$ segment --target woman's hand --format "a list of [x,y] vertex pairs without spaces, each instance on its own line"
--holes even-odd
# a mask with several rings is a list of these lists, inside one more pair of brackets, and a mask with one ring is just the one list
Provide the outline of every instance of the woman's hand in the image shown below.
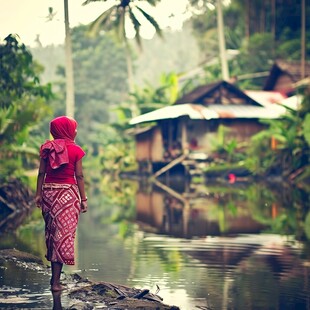
[[41,208],[42,200],[42,196],[41,195],[37,195],[35,198],[35,202],[37,207],[40,208]]
[[87,212],[88,207],[87,202],[88,201],[81,201],[81,212],[83,213]]

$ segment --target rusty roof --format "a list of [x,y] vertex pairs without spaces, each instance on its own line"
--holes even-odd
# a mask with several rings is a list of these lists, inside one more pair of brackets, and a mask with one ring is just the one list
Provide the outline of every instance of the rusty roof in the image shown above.
[[242,119],[276,119],[285,113],[285,108],[279,109],[269,108],[257,106],[243,105],[231,105],[227,106],[219,105],[211,105],[207,107],[214,112],[218,114],[218,118],[225,119],[231,118]]
[[142,123],[158,121],[166,119],[173,119],[186,116],[192,119],[208,120],[213,119],[229,119],[233,118],[244,119],[275,119],[280,117],[285,111],[258,106],[244,105],[230,105],[212,104],[207,107],[197,104],[180,104],[178,105],[167,106],[131,119],[130,124],[133,125]]

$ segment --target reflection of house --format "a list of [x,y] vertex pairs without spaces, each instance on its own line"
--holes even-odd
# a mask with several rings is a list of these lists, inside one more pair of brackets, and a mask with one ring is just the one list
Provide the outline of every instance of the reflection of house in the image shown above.
[[267,105],[253,97],[253,93],[249,95],[232,84],[225,81],[219,82],[198,87],[178,100],[174,105],[165,107],[137,117],[132,119],[130,123],[133,125],[156,122],[156,126],[138,128],[136,132],[136,157],[141,171],[147,171],[157,176],[169,170],[180,168],[187,170],[188,164],[194,160],[201,162],[212,160],[212,150],[215,144],[223,143],[219,134],[219,129],[224,127],[228,129],[224,137],[229,140],[234,139],[238,142],[248,141],[252,136],[264,127],[258,119],[272,119],[277,118],[283,113],[283,109],[276,109]]
[[[143,191],[141,188],[136,195],[136,220],[143,226],[145,230],[156,231],[157,233],[170,235],[184,238],[188,238],[206,236],[213,236],[244,233],[258,233],[266,227],[255,220],[247,202],[237,195],[230,194],[220,195],[215,194],[199,199],[192,199],[188,200],[184,198],[179,199],[155,187],[152,191]],[[230,212],[228,206],[231,208],[234,203],[234,211]]]

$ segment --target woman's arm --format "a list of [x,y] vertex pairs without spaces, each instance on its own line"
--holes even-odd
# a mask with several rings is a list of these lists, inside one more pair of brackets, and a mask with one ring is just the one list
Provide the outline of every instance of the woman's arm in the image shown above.
[[87,197],[85,193],[85,187],[84,180],[82,163],[82,159],[80,159],[76,164],[75,170],[75,174],[80,195],[81,199],[81,206],[82,212],[86,212],[88,207],[87,202]]
[[35,201],[36,205],[39,209],[41,207],[42,199],[42,186],[44,181],[46,170],[46,162],[45,160],[41,158],[40,161],[40,163],[38,171],[37,183]]

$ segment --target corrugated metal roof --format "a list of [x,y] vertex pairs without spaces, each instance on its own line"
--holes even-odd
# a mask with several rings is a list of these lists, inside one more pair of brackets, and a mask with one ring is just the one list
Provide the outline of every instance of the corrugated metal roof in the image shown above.
[[283,113],[282,108],[281,110],[275,109],[256,106],[242,105],[208,105],[209,109],[217,113],[219,118],[237,118],[258,119],[256,118],[263,119],[275,119],[280,117]]
[[281,92],[275,91],[258,91],[249,90],[245,91],[245,93],[254,100],[263,106],[267,108],[268,108],[276,110],[280,113],[285,113],[285,108],[281,106],[281,102],[287,98],[287,96]]
[[273,119],[278,118],[284,113],[275,109],[268,108],[256,106],[244,105],[210,105],[206,107],[196,104],[188,104],[182,104],[169,106],[144,114],[131,119],[130,124],[132,125],[141,123],[145,122],[149,122],[161,120],[166,119],[172,119],[177,118],[183,116],[187,116],[191,119],[204,119],[208,120],[213,119],[220,119],[238,118],[255,119],[259,118],[264,119]]
[[215,112],[201,105],[193,104],[181,104],[177,105],[167,106],[145,114],[136,117],[132,119],[129,123],[132,125],[141,123],[154,121],[166,119],[172,119],[177,118],[183,116],[187,116],[192,119],[209,119],[218,118],[218,114]]
[[287,98],[281,101],[281,105],[282,105],[291,109],[296,110],[300,109],[302,100],[303,100],[303,96],[301,95],[296,95]]
[[[295,110],[299,109],[303,98],[301,95],[296,95],[289,97],[288,97],[284,94],[282,92],[274,91],[245,91],[247,95],[251,97],[258,102],[264,107],[276,110],[280,113],[285,113],[286,111],[286,107]],[[307,81],[306,78],[305,81]]]
[[130,128],[126,130],[125,131],[126,134],[131,135],[139,135],[147,132],[150,131],[155,127],[153,126],[149,126],[145,127],[141,127],[143,128],[136,127]]

